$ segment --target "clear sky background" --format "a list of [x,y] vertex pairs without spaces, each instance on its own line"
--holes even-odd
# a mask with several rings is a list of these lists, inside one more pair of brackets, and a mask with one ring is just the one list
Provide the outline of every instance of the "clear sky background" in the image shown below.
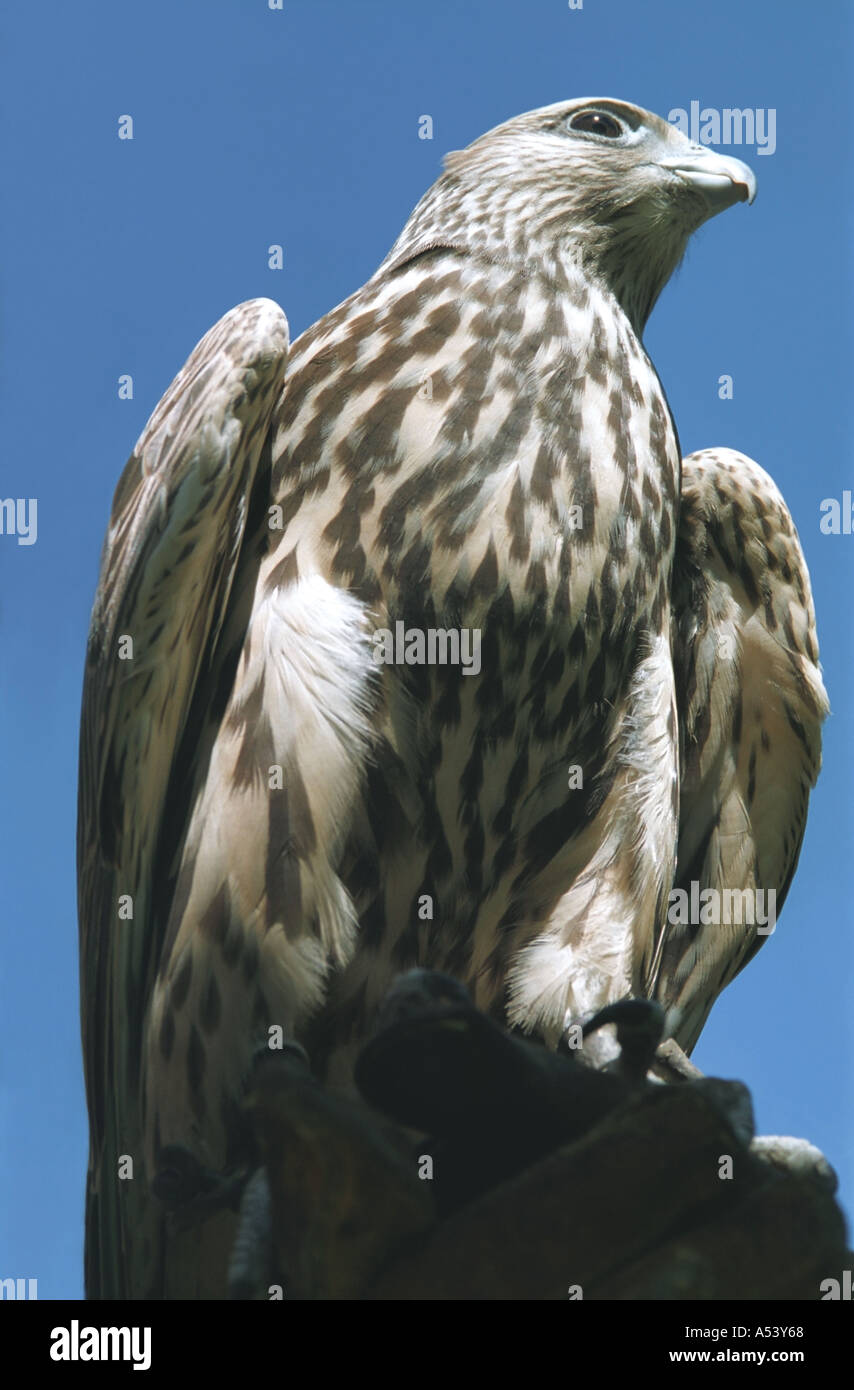
[[[702,229],[654,313],[645,340],[668,393],[685,450],[728,444],[756,458],[775,476],[795,516],[813,579],[825,676],[833,708],[799,870],[776,933],[717,1005],[694,1056],[706,1072],[744,1080],[753,1092],[760,1132],[804,1135],[823,1148],[839,1172],[849,1211],[854,1207],[852,843],[852,536],[821,534],[819,503],[854,486],[851,458],[851,6],[848,0],[724,0],[702,7],[675,0],[584,0],[580,11],[561,0],[292,0],[272,12],[266,0],[43,0],[6,9],[0,25],[0,125],[3,154],[1,497],[38,498],[38,539],[29,547],[0,535],[0,910],[2,914],[0,1098],[0,1277],[38,1277],[40,1297],[81,1297],[82,1212],[87,1140],[79,1045],[74,850],[78,713],[87,625],[112,489],[149,413],[201,334],[232,304],[263,294],[283,304],[295,336],[366,280],[393,242],[413,205],[439,172],[441,156],[522,110],[585,94],[622,97],[664,115],[690,104],[776,110],[777,150],[731,149],[754,167],[760,188],[754,207],[736,207]],[[284,269],[267,269],[269,244],[284,245]],[[117,139],[119,116],[134,117],[134,141]],[[134,400],[117,398],[120,374],[133,374]],[[418,139],[418,117],[433,116],[434,140]],[[733,400],[718,399],[720,374],[734,377]]]

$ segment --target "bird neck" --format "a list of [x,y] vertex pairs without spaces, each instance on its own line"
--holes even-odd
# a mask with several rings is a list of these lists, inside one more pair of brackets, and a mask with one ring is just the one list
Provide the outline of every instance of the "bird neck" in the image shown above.
[[419,202],[377,274],[397,269],[427,254],[445,250],[551,287],[552,293],[577,296],[585,286],[593,286],[619,306],[639,339],[664,285],[682,258],[688,237],[661,237],[647,220],[628,211],[607,228],[595,223],[567,228],[555,211],[520,199],[520,190],[512,188],[485,199],[471,197],[466,189],[455,187],[453,177],[446,174]]

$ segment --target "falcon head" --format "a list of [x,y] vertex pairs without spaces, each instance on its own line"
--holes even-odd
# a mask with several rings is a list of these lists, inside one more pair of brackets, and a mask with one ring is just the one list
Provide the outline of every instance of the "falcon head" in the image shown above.
[[534,261],[542,267],[570,261],[613,293],[639,332],[643,327],[656,299],[681,259],[691,234],[706,220],[738,201],[753,201],[756,177],[744,163],[692,142],[670,123],[636,106],[608,98],[585,98],[537,109],[502,124],[446,158],[444,174],[413,214],[420,232],[506,258]]

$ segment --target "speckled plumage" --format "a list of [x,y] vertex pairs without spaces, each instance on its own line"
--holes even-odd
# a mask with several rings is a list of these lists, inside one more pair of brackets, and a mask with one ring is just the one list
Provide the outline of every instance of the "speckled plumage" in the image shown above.
[[[237,1109],[252,1050],[273,1024],[303,1041],[328,1081],[343,1084],[376,1006],[395,973],[417,964],[445,970],[468,983],[479,1006],[554,1043],[570,1024],[624,994],[654,994],[670,1011],[671,1032],[691,1046],[716,994],[757,944],[668,928],[667,895],[689,868],[787,887],[800,843],[824,707],[807,573],[788,512],[765,473],[727,450],[691,456],[681,482],[678,442],[664,392],[639,340],[647,316],[696,225],[753,190],[749,170],[690,143],[666,123],[625,103],[577,101],[523,115],[453,156],[371,281],[288,348],[283,315],[266,300],[238,306],[204,339],[147,428],[118,489],[90,640],[82,740],[80,841],[84,1032],[92,1128],[88,1276],[92,1292],[144,1296],[215,1293],[222,1268],[201,1235],[169,1237],[140,1180],[133,1220],[119,1208],[110,1166],[117,1147],[154,1172],[165,1145],[183,1145],[216,1172],[235,1161],[241,1137]],[[377,665],[371,636],[400,622],[408,629],[474,629],[482,635],[478,675],[451,665]],[[736,653],[724,672],[707,655],[721,623],[735,632]],[[755,844],[730,859],[723,830],[741,813]],[[112,644],[118,632],[134,634],[133,669],[121,683]],[[760,755],[770,737],[789,771],[769,782]],[[619,137],[570,125],[588,111],[618,124]],[[117,924],[112,904],[121,892],[134,895],[134,921]],[[740,736],[730,725],[742,694]]]
[[[683,461],[680,520],[673,583],[673,654],[679,709],[680,788],[679,861],[674,887],[689,892],[692,881],[707,889],[774,889],[779,915],[796,867],[807,816],[808,799],[821,764],[821,724],[829,708],[820,672],[814,610],[808,572],[791,514],[771,477],[757,463],[729,449],[709,449],[692,454]],[[688,1052],[692,1049],[718,994],[756,953],[765,938],[747,925],[719,923],[667,924],[654,994],[668,1011],[667,1029]]]

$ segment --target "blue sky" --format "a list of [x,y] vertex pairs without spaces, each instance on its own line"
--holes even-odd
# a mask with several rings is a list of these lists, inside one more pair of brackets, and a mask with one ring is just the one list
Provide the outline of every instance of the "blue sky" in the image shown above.
[[[775,935],[717,1005],[694,1056],[701,1068],[751,1086],[761,1132],[804,1135],[822,1147],[839,1171],[849,1211],[854,1203],[852,1088],[854,943],[850,892],[852,749],[854,742],[850,624],[854,536],[821,534],[819,504],[850,487],[852,341],[850,96],[852,11],[846,0],[807,6],[782,0],[723,0],[701,9],[678,0],[586,0],[578,11],[562,0],[285,0],[279,12],[262,0],[93,0],[82,6],[44,0],[0,20],[0,108],[6,191],[2,230],[2,497],[38,498],[38,535],[32,546],[0,535],[0,868],[2,887],[0,1110],[0,1277],[38,1277],[40,1297],[80,1297],[86,1126],[79,1048],[74,850],[78,710],[86,634],[104,528],[115,482],[150,410],[199,337],[232,304],[262,294],[281,302],[294,336],[361,284],[384,256],[417,199],[439,173],[441,155],[524,109],[584,94],[622,97],[664,115],[691,104],[776,111],[776,152],[734,149],[757,172],[758,200],[706,224],[655,311],[645,340],[667,390],[685,451],[721,443],[745,451],[773,473],[795,516],[813,578],[824,670],[833,710],[798,874]],[[284,246],[283,270],[267,269],[269,244]],[[134,141],[117,139],[119,116],[134,117]],[[118,400],[117,378],[132,373],[134,399]],[[418,139],[420,115],[433,116],[434,140]],[[732,375],[733,400],[718,399],[717,380]]]

